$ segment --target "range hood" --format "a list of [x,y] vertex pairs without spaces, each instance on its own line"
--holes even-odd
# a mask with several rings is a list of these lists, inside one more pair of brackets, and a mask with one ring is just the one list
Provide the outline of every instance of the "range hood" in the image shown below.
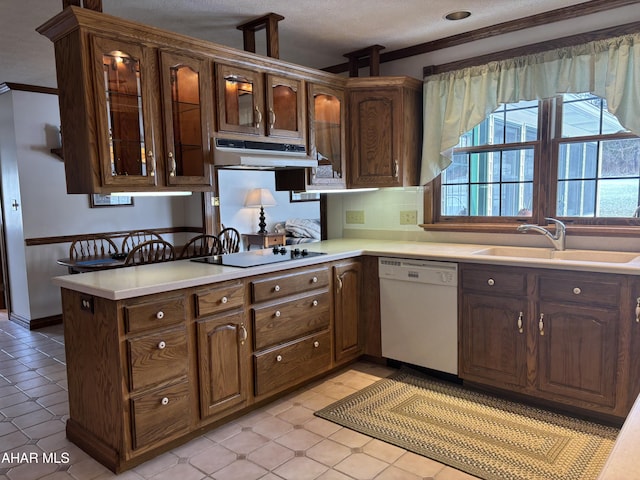
[[214,147],[214,165],[219,167],[234,168],[263,169],[318,167],[318,161],[308,156],[304,146],[291,144],[262,142],[247,140],[239,140],[219,138],[215,138]]

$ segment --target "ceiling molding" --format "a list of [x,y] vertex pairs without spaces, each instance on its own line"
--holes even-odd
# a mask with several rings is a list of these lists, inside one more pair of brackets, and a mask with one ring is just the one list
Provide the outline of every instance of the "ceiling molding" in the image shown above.
[[0,84],[0,94],[6,93],[12,90],[17,91],[24,91],[49,94],[58,95],[58,90],[55,88],[38,86],[18,83],[7,82]]
[[[390,62],[455,46],[504,34],[560,21],[573,19],[577,17],[614,9],[629,5],[640,3],[640,0],[591,0],[586,2],[545,12],[498,24],[447,37],[440,39],[411,46],[380,54],[380,63]],[[341,73],[349,71],[349,63],[347,62],[327,67],[322,70],[332,73]],[[368,59],[363,59],[357,64],[360,69],[368,66]]]

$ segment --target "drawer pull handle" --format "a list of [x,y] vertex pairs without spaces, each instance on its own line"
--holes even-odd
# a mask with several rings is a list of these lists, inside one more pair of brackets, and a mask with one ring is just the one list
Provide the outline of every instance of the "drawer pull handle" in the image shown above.
[[160,341],[158,344],[158,349],[162,350],[163,349],[166,347],[166,342],[164,341]]
[[312,279],[312,283],[317,283],[318,281],[317,275],[316,277],[315,275]]
[[274,315],[276,316],[274,317],[279,317],[281,316],[281,312],[278,310],[277,310]]
[[494,279],[493,278],[489,278],[487,281],[487,283],[489,286],[493,286],[495,283]]
[[164,317],[164,312],[162,311],[158,311],[156,314],[156,318],[159,320],[163,319]]
[[572,291],[573,291],[573,293],[577,295],[581,294],[581,289],[578,287],[574,287]]
[[221,299],[221,303],[224,304],[228,303],[228,297],[224,296]]
[[239,328],[240,328],[241,333],[240,342],[241,345],[245,345],[244,344],[248,337],[248,333],[244,323],[241,323]]
[[280,290],[280,286],[279,285],[275,285],[274,287],[274,291],[277,292],[281,291]]
[[320,345],[318,341],[315,341],[313,344],[314,348],[318,348]]
[[636,323],[640,323],[640,297],[637,297],[636,301],[637,301],[636,307],[635,309]]
[[318,300],[313,300],[312,305],[315,306],[313,307],[318,306]]
[[544,336],[544,315],[542,312],[540,315],[538,327],[539,327],[539,331],[541,336]]
[[161,400],[161,404],[164,405],[168,405],[169,401],[168,397],[163,397]]
[[280,355],[277,355],[276,360],[277,362],[281,362],[283,359],[284,358]]
[[518,331],[521,335],[523,332],[523,312],[519,312],[519,315],[517,321]]

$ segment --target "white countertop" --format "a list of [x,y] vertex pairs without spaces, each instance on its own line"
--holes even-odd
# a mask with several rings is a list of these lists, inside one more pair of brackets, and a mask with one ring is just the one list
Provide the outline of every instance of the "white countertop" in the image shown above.
[[248,268],[239,268],[199,263],[185,260],[55,277],[52,283],[61,287],[113,300],[117,300],[191,287],[267,273],[272,273],[300,266],[311,265],[363,255],[386,256],[503,265],[626,274],[640,274],[640,262],[617,263],[487,255],[473,253],[492,247],[488,245],[357,239],[340,239],[305,244],[306,249],[327,254],[321,256]]

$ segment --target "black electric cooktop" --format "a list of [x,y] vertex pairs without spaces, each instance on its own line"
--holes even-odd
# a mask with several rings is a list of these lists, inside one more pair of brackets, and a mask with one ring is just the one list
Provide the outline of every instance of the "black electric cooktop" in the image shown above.
[[244,268],[288,261],[293,261],[316,256],[325,255],[325,253],[309,251],[305,249],[296,248],[290,249],[283,247],[275,247],[272,249],[266,249],[229,254],[204,257],[192,259],[192,261],[196,262],[235,267]]

